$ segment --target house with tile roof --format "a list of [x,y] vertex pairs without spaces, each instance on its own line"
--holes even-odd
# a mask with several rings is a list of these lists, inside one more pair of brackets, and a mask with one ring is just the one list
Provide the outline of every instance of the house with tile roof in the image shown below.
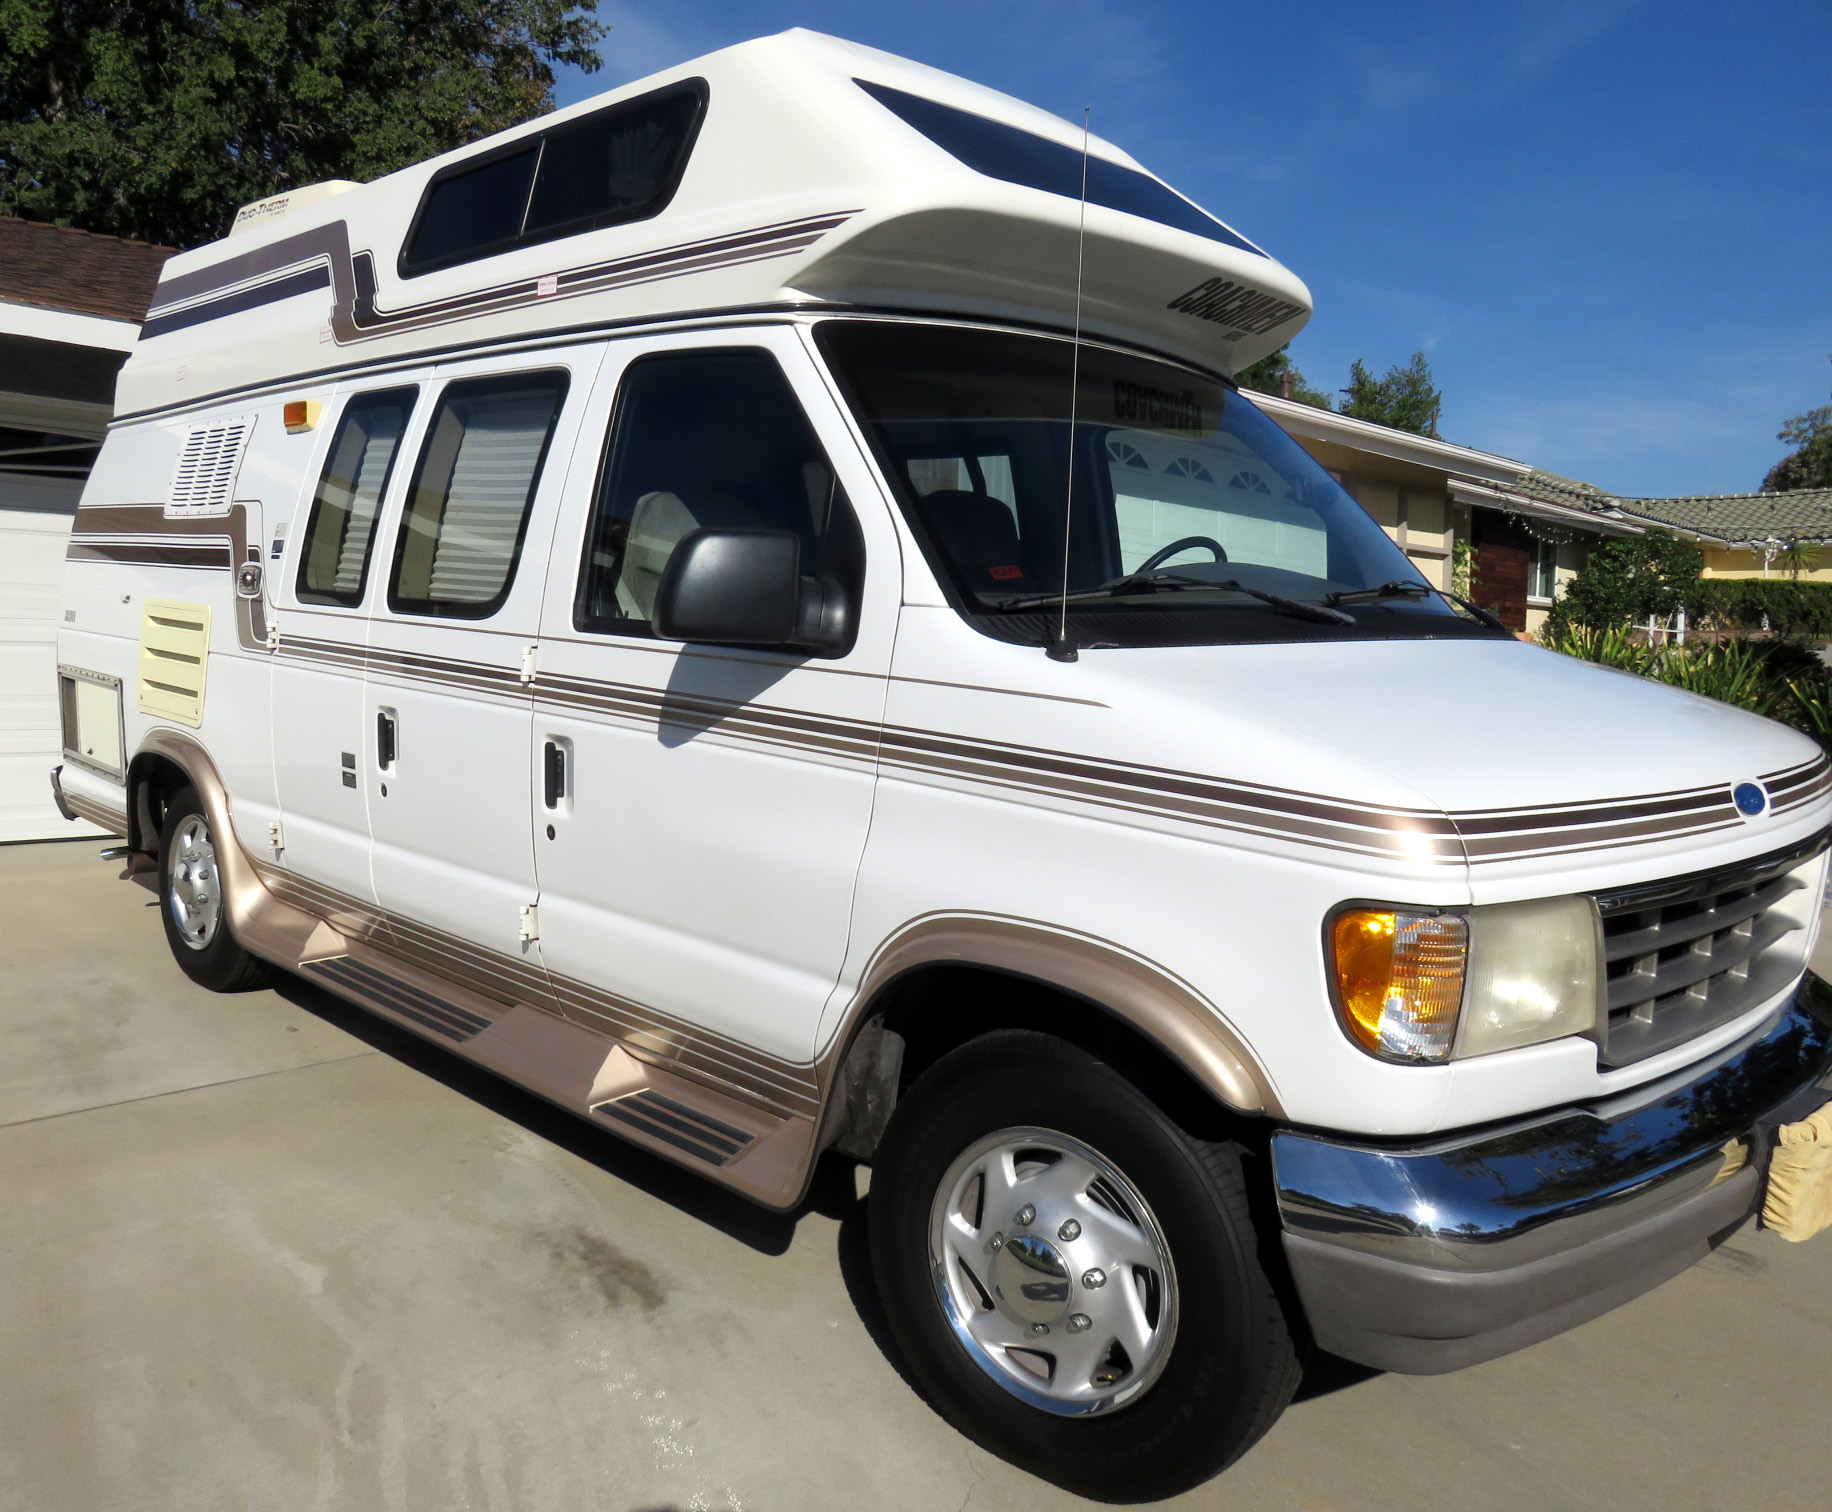
[[1790,541],[1821,548],[1799,579],[1832,582],[1832,489],[1654,498],[1620,497],[1587,482],[1563,477],[1520,461],[1396,430],[1272,396],[1254,394],[1254,400],[1291,432],[1340,480],[1406,552],[1428,582],[1450,589],[1461,548],[1470,569],[1467,595],[1519,630],[1538,631],[1555,601],[1598,544],[1613,538],[1663,529],[1699,542],[1708,577],[1795,576],[1787,551]]
[[1787,550],[1793,542],[1813,549],[1814,564],[1797,572],[1801,580],[1832,581],[1832,489],[1807,489],[1767,492],[1649,498],[1615,496],[1590,485],[1534,469],[1516,487],[1536,497],[1559,500],[1590,511],[1600,518],[1636,521],[1695,540],[1705,556],[1705,577],[1742,577],[1797,576]]
[[55,618],[67,534],[76,505],[113,408],[115,377],[138,330],[169,249],[0,215],[0,842],[71,833],[52,805],[46,774],[61,749],[54,654]]

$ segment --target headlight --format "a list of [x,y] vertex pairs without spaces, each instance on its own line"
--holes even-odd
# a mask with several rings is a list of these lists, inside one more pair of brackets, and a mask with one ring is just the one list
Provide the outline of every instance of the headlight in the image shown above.
[[1380,1058],[1415,1064],[1481,1055],[1594,1030],[1599,1012],[1597,915],[1590,899],[1570,897],[1449,912],[1354,906],[1335,913],[1327,933],[1336,1007],[1347,1032],[1361,1047]]
[[1595,1030],[1599,1014],[1599,926],[1595,905],[1586,897],[1566,897],[1470,909],[1470,959],[1461,1029],[1453,1049],[1456,1058],[1472,1057]]

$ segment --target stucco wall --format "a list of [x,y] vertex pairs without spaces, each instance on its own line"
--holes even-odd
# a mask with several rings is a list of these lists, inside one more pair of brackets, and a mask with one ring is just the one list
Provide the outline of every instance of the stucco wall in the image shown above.
[[[1705,564],[1702,576],[1732,578],[1792,578],[1794,574],[1777,559],[1765,573],[1762,558],[1757,552],[1706,546],[1704,550]],[[1816,567],[1798,574],[1801,581],[1832,582],[1832,547],[1819,547],[1815,549]]]

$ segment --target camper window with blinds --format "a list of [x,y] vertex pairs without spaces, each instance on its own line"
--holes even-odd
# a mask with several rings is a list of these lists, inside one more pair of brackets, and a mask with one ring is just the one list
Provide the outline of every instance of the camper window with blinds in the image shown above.
[[1315,1350],[1405,1373],[1461,1369],[1577,1325],[1669,1277],[1752,1220],[1803,1238],[1827,1211],[1795,1174],[1772,1200],[1767,1153],[1832,1099],[1832,999],[1806,970],[1825,894],[1832,774],[1818,745],[1770,721],[1532,647],[1435,586],[1233,376],[1302,327],[1310,294],[1272,255],[1082,125],[894,56],[799,30],[732,47],[368,184],[325,183],[245,209],[229,236],[167,262],[71,536],[59,648],[66,756],[51,778],[63,812],[107,826],[155,876],[170,950],[200,987],[241,992],[295,973],[757,1204],[794,1210],[823,1155],[868,1165],[872,1264],[900,1360],[960,1431],[1041,1477],[1108,1500],[1170,1495],[1224,1470],[1275,1421]]

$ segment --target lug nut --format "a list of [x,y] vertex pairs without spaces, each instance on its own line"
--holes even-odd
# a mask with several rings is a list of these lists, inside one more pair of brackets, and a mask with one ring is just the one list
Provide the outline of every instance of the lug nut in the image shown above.
[[986,1247],[989,1252],[995,1253],[1002,1249],[1004,1242],[1004,1237],[1002,1233],[995,1233],[988,1242]]
[[1077,1239],[1081,1233],[1081,1226],[1078,1221],[1071,1219],[1064,1222],[1058,1230],[1058,1236],[1061,1241],[1068,1242]]
[[1043,1323],[1034,1323],[1029,1326],[1028,1332],[1032,1337],[1040,1337],[1048,1334],[1050,1330],[1048,1325]]
[[1067,1330],[1071,1333],[1081,1333],[1091,1328],[1091,1321],[1088,1316],[1081,1314],[1072,1314],[1067,1321]]
[[1107,1279],[1105,1273],[1101,1269],[1093,1268],[1083,1273],[1081,1280],[1084,1287],[1091,1289],[1096,1289],[1103,1286]]
[[1035,1220],[1036,1210],[1034,1206],[1027,1204],[1018,1210],[1014,1218],[1015,1224],[1020,1227],[1028,1226]]

